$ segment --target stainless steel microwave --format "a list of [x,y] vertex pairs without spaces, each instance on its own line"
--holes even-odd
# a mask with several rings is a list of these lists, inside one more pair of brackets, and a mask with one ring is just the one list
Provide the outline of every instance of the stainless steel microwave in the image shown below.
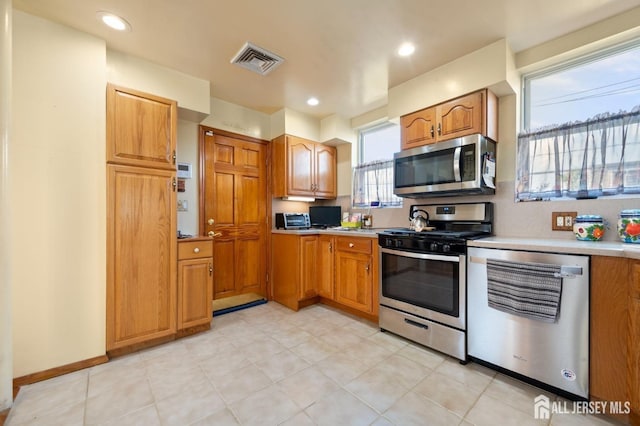
[[496,143],[490,139],[478,134],[458,138],[402,151],[394,154],[394,194],[401,197],[416,198],[478,194],[495,194]]

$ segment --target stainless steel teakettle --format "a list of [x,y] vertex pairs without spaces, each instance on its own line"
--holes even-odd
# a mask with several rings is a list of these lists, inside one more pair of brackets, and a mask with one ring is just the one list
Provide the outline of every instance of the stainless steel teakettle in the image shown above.
[[[411,211],[409,219],[411,223],[410,228],[417,232],[421,232],[426,229],[429,225],[429,213],[424,210],[420,209],[415,209]],[[419,213],[424,213],[426,217],[421,214]]]

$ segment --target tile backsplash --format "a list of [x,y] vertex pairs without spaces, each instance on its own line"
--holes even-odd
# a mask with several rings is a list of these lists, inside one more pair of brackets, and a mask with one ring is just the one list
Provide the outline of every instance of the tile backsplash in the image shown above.
[[[551,227],[552,211],[575,211],[579,214],[594,214],[601,215],[607,224],[602,241],[619,241],[616,228],[619,212],[624,209],[640,208],[640,198],[615,198],[583,200],[515,202],[514,181],[498,182],[495,195],[482,196],[446,197],[419,199],[404,198],[403,208],[372,209],[373,221],[373,228],[405,227],[409,225],[408,213],[411,204],[437,204],[490,201],[494,203],[494,232],[495,236],[552,239],[564,239],[575,240],[575,235],[570,231],[553,231]],[[321,202],[317,205],[340,205],[343,211],[358,211],[366,214],[366,210],[350,208],[350,196],[344,196],[334,200]]]

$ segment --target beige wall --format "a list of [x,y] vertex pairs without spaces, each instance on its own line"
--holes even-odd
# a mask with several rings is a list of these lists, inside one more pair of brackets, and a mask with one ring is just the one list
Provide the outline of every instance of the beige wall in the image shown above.
[[202,125],[214,128],[244,135],[260,139],[271,140],[271,118],[269,115],[256,111],[228,102],[215,98],[210,98],[210,115],[200,122]]
[[106,206],[105,123],[106,48],[103,40],[14,10],[14,30],[11,180],[12,227],[15,235],[12,246],[13,336],[14,376],[20,376],[105,354]]
[[12,13],[11,0],[0,0],[0,412],[10,407],[13,400],[12,384],[13,370],[12,336],[11,269],[11,227],[9,195],[9,171],[10,121],[12,82]]
[[112,83],[149,93],[177,101],[179,109],[196,114],[191,114],[201,119],[210,113],[209,95],[210,85],[208,81],[193,77],[183,73],[163,67],[145,60],[128,55],[117,51],[107,50],[107,80]]
[[177,216],[178,228],[183,234],[198,235],[198,230],[199,182],[198,141],[198,134],[199,128],[198,124],[184,120],[178,120],[177,145],[177,162],[191,163],[192,167],[192,179],[185,179],[185,192],[177,192],[177,200],[186,200],[188,211],[178,211]]

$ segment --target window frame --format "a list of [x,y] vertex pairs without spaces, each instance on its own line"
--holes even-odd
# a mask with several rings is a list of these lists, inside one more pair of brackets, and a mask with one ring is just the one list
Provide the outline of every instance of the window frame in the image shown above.
[[[368,126],[361,127],[358,131],[358,137],[356,151],[356,163],[352,168],[352,179],[356,179],[354,174],[357,167],[360,167],[366,164],[387,161],[393,161],[393,155],[387,159],[380,159],[367,162],[364,161],[365,153],[365,138],[366,134],[388,128],[394,127],[398,127],[398,145],[394,151],[394,153],[401,150],[401,142],[400,125],[389,120],[385,120]],[[383,202],[378,206],[375,207],[371,206],[371,208],[401,208],[404,200],[400,197],[393,195],[401,201],[398,204]],[[352,182],[351,199],[351,206],[358,209],[367,208],[360,205],[355,205],[354,188],[354,182]]]
[[[593,62],[631,50],[636,49],[640,49],[640,37],[620,43],[599,49],[590,53],[586,53],[574,58],[560,61],[554,64],[522,74],[521,79],[521,83],[520,122],[519,131],[524,131],[533,130],[528,127],[530,122],[531,81],[535,79],[555,74],[573,68]],[[565,123],[553,123],[560,126]],[[583,120],[590,118],[584,116]]]
[[[545,123],[539,128],[534,129],[530,128],[531,118],[531,83],[539,78],[550,76],[604,59],[625,53],[631,50],[640,50],[640,38],[635,38],[623,42],[598,49],[573,58],[557,62],[552,65],[525,73],[521,75],[520,123],[517,141],[515,169],[516,167],[516,201],[547,200],[557,201],[568,200],[579,200],[585,198],[638,198],[637,186],[622,186],[623,191],[619,193],[602,193],[595,196],[580,196],[581,189],[577,195],[566,196],[566,188],[562,187],[562,195],[532,199],[520,198],[518,194],[518,178],[521,166],[520,143],[520,138],[538,133],[542,134],[583,125],[591,126],[593,122],[600,120],[604,121],[609,118],[600,118],[607,115],[612,118],[616,115],[615,111],[603,111],[595,116],[582,117],[574,121],[560,119],[558,123]],[[623,111],[628,105],[618,105],[618,115],[630,115],[637,111],[637,105],[631,107],[628,111]],[[634,169],[623,168],[623,173],[634,173]],[[597,188],[590,187],[586,190],[588,195],[592,191],[597,192]],[[577,173],[572,168],[569,173]],[[629,188],[628,193],[624,188]],[[633,160],[628,163],[633,164]]]

